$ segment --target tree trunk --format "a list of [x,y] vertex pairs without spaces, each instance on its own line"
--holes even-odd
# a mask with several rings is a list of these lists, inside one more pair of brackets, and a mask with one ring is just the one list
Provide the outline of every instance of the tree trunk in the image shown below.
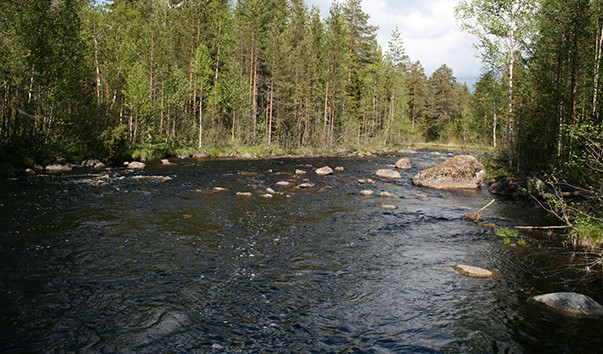
[[325,87],[324,111],[323,130],[323,136],[326,140],[327,137],[328,121],[328,114],[329,98],[328,100],[329,94],[329,81],[327,80]]
[[496,99],[495,94],[496,86],[493,92],[493,138],[493,148],[496,149],[497,145],[497,139],[496,135],[497,127],[496,105]]
[[[200,151],[202,147],[203,124],[203,96],[201,93],[199,96],[199,129],[198,146],[198,150]],[[202,85],[201,87],[201,91],[203,89]]]
[[[258,53],[254,56],[256,57],[253,63],[253,69],[252,74],[253,78],[252,89],[252,109],[251,113],[252,123],[252,143],[255,143],[257,130],[257,121],[258,101],[257,103],[258,95],[258,57],[257,59]],[[255,54],[255,48],[254,51]]]
[[161,88],[160,107],[160,124],[159,139],[161,142],[163,135],[164,113],[164,82],[162,79],[161,84]]
[[602,58],[603,38],[603,32],[601,28],[600,21],[600,10],[601,0],[597,1],[596,28],[596,44],[594,68],[594,74],[593,97],[593,117],[595,121],[598,121],[598,97],[599,85],[600,67],[600,63]]
[[268,153],[270,154],[271,150],[272,132],[273,107],[274,82],[274,79],[271,79],[270,93],[269,106],[269,111],[268,132]]
[[94,25],[93,28],[94,33],[92,37],[93,37],[94,47],[95,70],[96,72],[96,87],[97,99],[97,103],[100,107],[101,99],[101,82],[99,65],[98,54],[98,44],[96,36],[96,25]]
[[153,33],[151,33],[151,42],[150,61],[150,65],[149,86],[149,99],[152,103],[153,97],[153,84],[154,76],[153,78],[154,72],[153,74],[154,58],[154,40]]

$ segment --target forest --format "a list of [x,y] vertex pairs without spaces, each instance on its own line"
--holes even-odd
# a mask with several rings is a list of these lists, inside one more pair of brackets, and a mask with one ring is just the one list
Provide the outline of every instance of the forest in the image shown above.
[[601,206],[603,162],[602,135],[601,59],[603,55],[602,0],[460,0],[455,13],[459,26],[478,38],[477,50],[484,64],[482,74],[472,89],[456,81],[453,71],[444,64],[427,77],[421,63],[406,56],[402,34],[394,30],[387,48],[381,48],[376,41],[376,29],[359,0],[334,1],[325,20],[302,0],[112,0],[5,0],[0,5],[0,159],[20,166],[62,158],[73,161],[94,157],[115,163],[127,158],[188,151],[252,151],[264,154],[366,147],[383,148],[423,142],[453,143],[496,152],[509,171],[547,170],[572,185],[589,191],[589,203]]
[[395,30],[385,51],[376,42],[376,28],[362,9],[360,0],[333,2],[328,19],[322,19],[317,8],[309,9],[303,0],[241,0],[233,4],[224,0],[182,1],[154,0],[97,2],[80,0],[32,0],[25,2],[9,0],[2,3],[0,74],[2,83],[0,146],[5,156],[10,153],[36,160],[46,160],[58,157],[77,160],[89,156],[119,160],[119,150],[125,146],[131,150],[138,148],[208,150],[253,148],[266,153],[304,149],[332,149],[363,146],[388,146],[415,141],[434,140],[489,145],[492,138],[490,123],[472,112],[470,89],[456,81],[450,68],[444,64],[427,78],[421,63],[408,59],[400,32]]

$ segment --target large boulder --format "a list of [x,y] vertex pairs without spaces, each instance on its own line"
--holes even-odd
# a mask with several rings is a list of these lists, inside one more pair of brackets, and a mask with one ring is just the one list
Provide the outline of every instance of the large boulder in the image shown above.
[[528,301],[538,306],[565,316],[576,318],[598,319],[603,318],[603,306],[595,301],[591,298],[585,295],[573,292],[560,292],[556,293],[552,293],[531,297]]
[[395,170],[385,169],[380,169],[376,171],[376,176],[378,177],[390,179],[398,179],[402,178],[402,177],[399,172]]
[[458,155],[434,167],[422,171],[414,175],[412,178],[413,183],[418,186],[439,189],[475,189],[480,187],[483,182],[484,170],[483,166],[475,157],[468,155]]
[[412,167],[410,160],[408,157],[402,157],[395,163],[396,168],[404,170],[409,169],[413,168]]

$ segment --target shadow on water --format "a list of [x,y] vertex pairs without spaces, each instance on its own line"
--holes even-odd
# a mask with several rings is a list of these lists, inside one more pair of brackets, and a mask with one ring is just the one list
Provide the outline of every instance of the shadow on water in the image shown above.
[[[577,275],[571,269],[553,261],[560,254],[531,247],[506,247],[492,230],[463,220],[463,216],[479,209],[493,198],[487,191],[440,191],[415,188],[409,180],[413,173],[450,157],[424,152],[411,156],[415,169],[404,171],[402,180],[390,181],[377,179],[376,185],[359,185],[358,178],[372,178],[375,170],[395,163],[395,156],[364,159],[290,159],[239,161],[183,160],[172,166],[151,165],[144,171],[114,170],[107,177],[91,172],[31,177],[4,182],[0,188],[0,287],[0,348],[9,351],[264,351],[472,352],[595,351],[603,344],[601,322],[565,320],[527,305],[528,296],[552,291],[577,290],[603,301],[599,287],[564,281]],[[542,223],[544,216],[536,207],[517,201],[499,201],[481,215],[488,221],[505,226]],[[449,267],[459,262],[499,271],[496,279],[463,278]],[[325,165],[345,167],[345,171],[322,177],[313,174],[315,168]],[[363,189],[391,192],[401,198],[363,197],[358,192]],[[272,198],[261,198],[268,187],[276,192]],[[302,182],[314,183],[314,188],[296,188]],[[382,204],[396,205],[396,210],[379,209]],[[307,175],[294,175],[296,168],[308,171]],[[236,192],[252,192],[252,197],[237,196]],[[277,186],[278,181],[289,181],[290,186]]]

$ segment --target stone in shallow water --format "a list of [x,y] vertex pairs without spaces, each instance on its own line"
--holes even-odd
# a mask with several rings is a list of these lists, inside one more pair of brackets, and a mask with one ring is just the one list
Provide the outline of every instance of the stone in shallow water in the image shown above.
[[402,177],[398,171],[386,169],[381,169],[376,172],[376,176],[379,177],[390,179],[398,179],[402,178]]
[[366,179],[359,179],[357,182],[361,184],[376,184],[376,181],[370,178]]
[[389,192],[384,191],[384,192],[379,193],[379,197],[388,198],[400,198],[400,197],[396,195]]
[[557,293],[551,293],[532,297],[527,301],[543,308],[565,316],[577,318],[592,319],[599,319],[603,318],[603,306],[595,301],[591,298],[585,295],[573,292],[559,292]]
[[398,209],[398,206],[394,205],[380,205],[381,210],[382,209],[389,210],[394,210]]
[[468,155],[458,155],[434,167],[422,171],[416,174],[412,178],[412,183],[418,186],[439,189],[473,189],[480,188],[483,181],[484,171],[484,167],[475,157]]
[[129,169],[143,169],[147,166],[144,163],[136,161],[132,162],[130,162],[127,167]]
[[333,170],[328,166],[324,166],[316,170],[315,173],[322,176],[327,175],[333,174]]
[[254,195],[250,192],[238,192],[237,191],[236,196],[245,197],[251,197]]
[[496,274],[495,272],[482,268],[468,265],[458,264],[451,267],[462,275],[469,277],[482,278],[490,278],[495,276]]
[[412,165],[409,158],[407,157],[402,157],[397,161],[395,165],[397,169],[403,169],[403,170],[412,168]]
[[370,190],[362,190],[358,193],[363,196],[372,196],[374,195],[374,191]]

